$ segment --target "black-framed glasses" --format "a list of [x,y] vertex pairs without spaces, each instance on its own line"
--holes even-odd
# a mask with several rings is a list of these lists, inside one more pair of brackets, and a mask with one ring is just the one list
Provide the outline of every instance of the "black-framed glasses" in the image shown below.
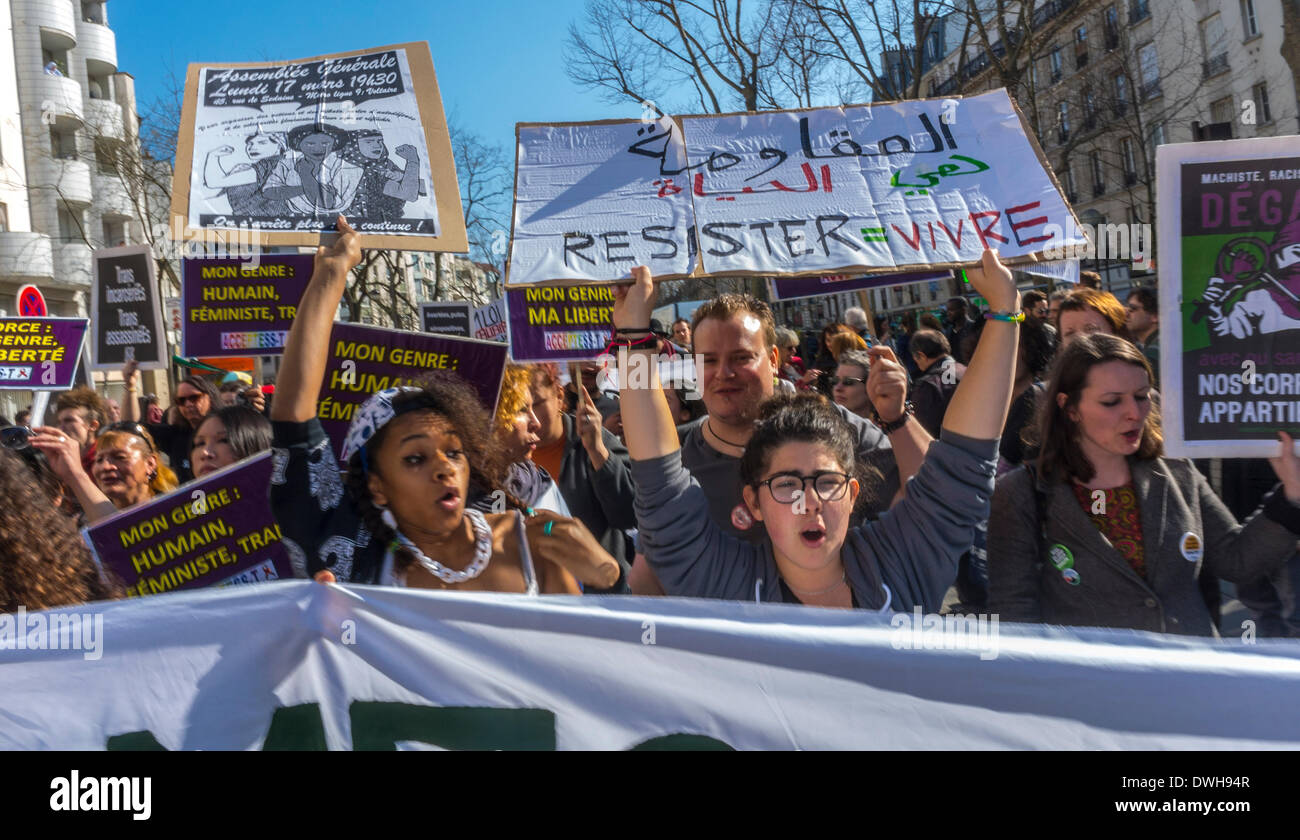
[[26,426],[8,426],[0,430],[0,446],[12,450],[18,450],[28,447],[30,439],[36,433]]
[[109,425],[100,432],[100,435],[110,432],[124,432],[138,437],[144,441],[149,448],[150,452],[155,452],[153,443],[146,429],[139,423],[132,421],[119,421]]
[[867,379],[856,377],[831,377],[830,382],[832,387],[842,384],[848,387],[864,384]]
[[801,497],[808,483],[812,481],[813,491],[824,502],[836,501],[843,496],[851,477],[844,473],[832,471],[819,471],[807,476],[792,472],[784,472],[776,474],[765,480],[757,482],[757,486],[767,486],[774,500],[782,504],[792,504]]

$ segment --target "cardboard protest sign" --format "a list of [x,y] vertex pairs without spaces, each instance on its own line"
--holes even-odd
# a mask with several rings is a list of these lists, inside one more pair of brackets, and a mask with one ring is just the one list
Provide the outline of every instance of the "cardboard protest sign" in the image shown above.
[[472,306],[467,302],[453,301],[451,302],[426,302],[420,304],[421,324],[424,332],[451,336],[470,337],[470,319]]
[[326,369],[317,408],[320,421],[339,455],[352,415],[372,394],[387,388],[417,383],[422,376],[433,371],[448,371],[459,375],[474,389],[489,412],[494,411],[506,362],[506,346],[496,342],[361,326],[336,322],[331,332]]
[[611,286],[542,286],[507,290],[506,299],[508,314],[510,356],[515,362],[578,361],[593,359],[602,353],[612,336],[614,293]]
[[1157,147],[1158,190],[1164,209],[1159,222],[1160,331],[1162,410],[1166,454],[1173,456],[1210,457],[1276,457],[1279,429],[1300,437],[1300,137],[1293,136],[1168,145]]
[[77,382],[77,369],[89,323],[88,319],[72,318],[0,318],[0,390],[61,390],[73,388]]
[[484,340],[506,341],[508,332],[506,322],[506,306],[504,300],[495,300],[474,310],[472,317],[473,337]]
[[94,324],[92,346],[94,370],[117,370],[129,357],[137,360],[141,369],[162,369],[168,367],[169,360],[165,344],[165,336],[154,261],[148,244],[97,250],[93,253],[94,268],[91,289],[91,319]]
[[290,61],[237,64],[191,64],[188,70],[173,184],[172,216],[186,221],[185,237],[207,240],[227,238],[229,231],[256,231],[261,245],[317,245],[341,212],[362,235],[362,247],[464,252],[468,247],[451,146],[428,44],[409,43]]
[[213,357],[281,354],[299,302],[310,280],[314,259],[311,254],[261,255],[255,264],[238,259],[184,259],[182,273],[183,319],[183,355],[189,357],[206,356]]
[[626,278],[632,265],[647,264],[657,277],[695,275],[813,275],[951,268],[976,262],[986,246],[996,247],[1007,263],[1026,262],[1045,250],[1086,244],[1071,210],[1015,104],[1002,89],[972,97],[745,114],[664,117],[655,122],[630,121],[556,125],[519,124],[518,160],[508,288],[552,282],[598,282]]
[[952,272],[944,270],[882,275],[850,276],[838,275],[814,277],[770,277],[769,288],[773,300],[780,301],[875,288],[896,286],[914,283],[947,280],[952,278]]
[[120,577],[131,596],[288,578],[293,574],[278,526],[270,513],[269,488],[272,466],[272,453],[264,452],[188,484],[178,490],[122,512],[89,528],[85,533],[102,566]]

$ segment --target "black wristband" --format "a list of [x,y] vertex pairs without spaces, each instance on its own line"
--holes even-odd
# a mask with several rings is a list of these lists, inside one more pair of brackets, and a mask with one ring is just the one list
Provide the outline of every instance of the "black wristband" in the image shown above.
[[893,422],[886,423],[873,406],[873,415],[872,420],[886,435],[890,434],[902,428],[907,422],[910,417],[914,415],[914,404],[909,399],[905,404],[903,414]]
[[621,335],[624,334],[635,334],[639,335],[652,333],[652,329],[648,326],[644,328],[624,328],[616,327],[614,330],[615,334]]

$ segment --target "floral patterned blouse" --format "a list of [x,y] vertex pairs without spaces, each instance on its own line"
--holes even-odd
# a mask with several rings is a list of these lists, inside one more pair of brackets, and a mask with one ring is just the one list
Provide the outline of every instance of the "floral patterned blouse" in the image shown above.
[[[1100,532],[1107,538],[1140,577],[1146,579],[1146,572],[1140,514],[1139,500],[1134,485],[1128,484],[1114,488],[1095,491],[1075,482],[1073,488],[1080,505]],[[1104,498],[1093,496],[1098,493],[1104,494]]]

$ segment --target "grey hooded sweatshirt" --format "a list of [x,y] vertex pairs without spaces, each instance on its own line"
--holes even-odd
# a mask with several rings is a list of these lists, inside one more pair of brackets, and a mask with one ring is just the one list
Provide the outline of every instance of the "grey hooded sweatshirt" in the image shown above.
[[[988,517],[996,470],[998,440],[976,440],[946,431],[932,444],[920,469],[907,485],[906,497],[876,520],[849,530],[840,555],[858,608],[904,612],[920,607],[927,612],[937,612],[957,572],[959,557],[970,548],[976,523]],[[680,449],[659,458],[632,462],[632,475],[636,488],[636,511],[644,553],[668,595],[773,602],[784,601],[770,540],[754,546],[725,532],[711,518],[703,489],[681,465]]]

